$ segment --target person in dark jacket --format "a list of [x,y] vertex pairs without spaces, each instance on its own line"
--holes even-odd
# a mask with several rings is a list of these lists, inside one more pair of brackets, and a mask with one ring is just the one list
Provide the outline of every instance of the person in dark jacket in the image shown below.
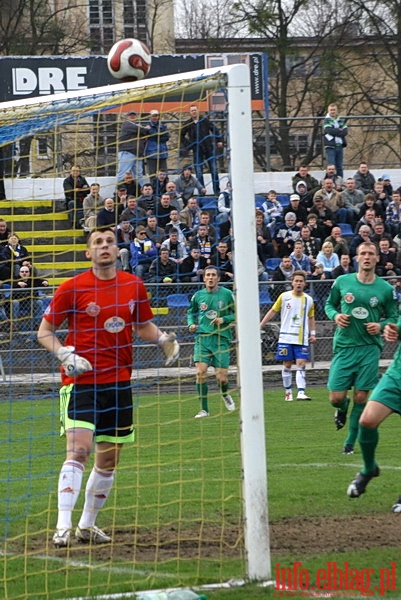
[[199,108],[195,105],[191,105],[189,110],[190,114],[190,118],[184,123],[180,133],[181,152],[186,152],[191,151],[193,155],[193,160],[195,171],[197,178],[204,188],[203,166],[206,162],[208,164],[212,179],[213,191],[217,197],[220,193],[219,177],[217,166],[217,152],[222,150],[223,146],[222,136],[215,124],[210,121],[208,117],[199,115]]
[[159,256],[152,261],[149,270],[149,282],[158,283],[171,283],[177,280],[179,265],[170,258],[168,248],[161,248]]
[[64,178],[63,186],[65,198],[66,209],[69,213],[71,225],[77,228],[79,227],[79,222],[83,217],[83,200],[90,192],[90,188],[88,182],[81,174],[80,167],[78,166],[73,166],[70,171],[70,175],[65,179]]
[[146,139],[145,151],[146,167],[147,173],[154,187],[156,186],[157,174],[159,170],[167,173],[167,164],[168,152],[167,143],[170,138],[166,124],[160,121],[160,112],[154,108],[150,113],[148,125],[148,136]]
[[29,257],[29,253],[26,247],[20,243],[20,239],[18,235],[12,232],[8,237],[7,244],[0,247],[0,281],[4,281],[8,282],[13,278],[19,277],[19,272],[24,260]]
[[180,280],[183,282],[199,282],[203,281],[203,272],[208,264],[207,259],[201,255],[201,250],[196,244],[190,248],[190,253],[183,261],[180,266]]
[[143,126],[137,123],[138,114],[134,111],[129,111],[127,118],[122,124],[119,138],[118,151],[118,166],[117,179],[118,183],[122,183],[127,172],[131,171],[136,182],[142,187],[144,183],[143,174],[143,157],[145,145],[145,138],[149,133],[150,125]]

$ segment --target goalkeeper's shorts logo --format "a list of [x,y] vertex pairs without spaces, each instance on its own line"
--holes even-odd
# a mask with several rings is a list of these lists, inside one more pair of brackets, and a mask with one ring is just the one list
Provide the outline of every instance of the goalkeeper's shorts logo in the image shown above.
[[106,320],[104,324],[104,328],[109,332],[112,333],[118,333],[124,330],[125,326],[125,321],[121,317],[115,316]]

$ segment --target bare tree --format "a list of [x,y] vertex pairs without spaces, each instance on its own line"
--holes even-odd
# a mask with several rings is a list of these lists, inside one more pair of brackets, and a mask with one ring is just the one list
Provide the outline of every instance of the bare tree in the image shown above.
[[218,40],[229,37],[234,37],[241,34],[236,22],[230,17],[234,0],[178,0],[176,4],[176,34],[177,38]]

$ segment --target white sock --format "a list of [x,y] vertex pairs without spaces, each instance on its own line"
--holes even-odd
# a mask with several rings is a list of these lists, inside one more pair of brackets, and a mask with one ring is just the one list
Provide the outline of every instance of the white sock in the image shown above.
[[84,469],[84,465],[78,461],[70,460],[66,460],[63,464],[60,472],[58,486],[58,512],[57,529],[70,529],[72,525],[72,513],[79,495],[81,487]]
[[290,390],[292,386],[292,373],[291,369],[286,369],[288,368],[283,367],[282,372],[282,376],[283,386],[286,390]]
[[111,491],[114,481],[114,471],[100,471],[93,467],[86,486],[84,508],[78,526],[83,529],[92,527],[95,523],[99,511],[104,505]]
[[297,368],[296,371],[296,384],[299,392],[300,391],[304,391],[306,386],[306,375],[305,368]]

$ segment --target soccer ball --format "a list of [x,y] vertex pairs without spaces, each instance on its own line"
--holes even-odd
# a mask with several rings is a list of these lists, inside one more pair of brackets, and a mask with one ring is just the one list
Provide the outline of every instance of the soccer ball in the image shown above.
[[148,74],[151,66],[151,55],[149,50],[145,44],[138,40],[133,38],[128,38],[115,43],[112,47],[108,55],[107,62],[109,71],[113,77],[125,81],[134,81],[142,79]]

